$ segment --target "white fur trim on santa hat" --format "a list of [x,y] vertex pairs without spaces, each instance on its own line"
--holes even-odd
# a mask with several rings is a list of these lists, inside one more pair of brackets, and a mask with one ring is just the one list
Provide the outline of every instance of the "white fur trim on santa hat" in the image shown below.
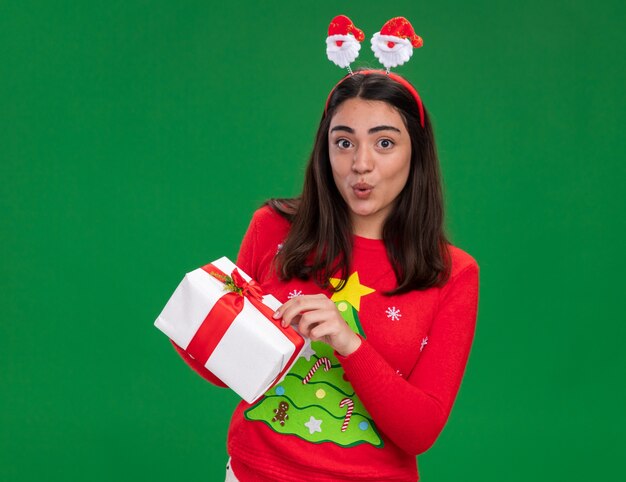
[[[401,65],[408,61],[412,55],[413,49],[410,39],[404,39],[399,37],[386,35],[381,35],[380,32],[376,32],[371,39],[372,50],[381,63],[388,69]],[[394,42],[394,46],[390,48],[387,42]]]
[[[360,42],[356,40],[352,34],[344,35],[337,34],[335,35],[328,36],[326,40],[327,46],[326,52],[329,59],[340,67],[345,68],[349,66],[358,56],[361,46]],[[342,42],[341,46],[336,45],[338,40]]]

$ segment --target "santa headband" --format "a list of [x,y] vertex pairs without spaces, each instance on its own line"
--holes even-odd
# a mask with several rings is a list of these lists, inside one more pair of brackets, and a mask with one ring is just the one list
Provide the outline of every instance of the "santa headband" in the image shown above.
[[[420,124],[424,128],[424,111],[421,99],[415,88],[404,78],[397,74],[390,72],[390,68],[404,64],[412,55],[414,47],[419,49],[423,44],[423,40],[415,32],[409,21],[403,17],[395,17],[386,22],[380,30],[372,36],[371,43],[374,54],[385,67],[386,71],[378,70],[361,70],[356,73],[365,75],[372,74],[384,74],[407,89],[416,101],[420,117]],[[365,36],[362,30],[358,29],[346,15],[339,15],[334,18],[329,25],[327,42],[327,57],[339,67],[348,69],[350,76],[354,75],[349,65],[359,56],[360,42],[364,40]],[[336,87],[349,77],[345,77],[336,84],[331,91],[326,101],[325,112],[327,111],[329,101]]]

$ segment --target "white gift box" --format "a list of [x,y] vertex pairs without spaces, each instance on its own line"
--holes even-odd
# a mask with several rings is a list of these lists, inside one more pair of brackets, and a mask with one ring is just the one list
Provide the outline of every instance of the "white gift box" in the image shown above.
[[[228,293],[223,282],[217,279],[202,268],[198,268],[185,276],[155,322],[156,326],[181,348],[187,350],[203,323],[212,323],[219,321],[218,325],[227,324],[226,331],[209,345],[217,343],[204,366],[246,401],[252,403],[265,393],[277,380],[280,375],[284,376],[310,341],[300,335],[291,327],[286,329],[279,326],[279,321],[270,320],[255,307],[246,296],[242,296],[243,308],[231,322],[223,316],[216,320],[213,309],[221,298]],[[247,283],[252,279],[227,258],[223,257],[210,264],[230,277],[235,267]],[[274,311],[282,304],[274,297],[268,294],[262,297],[262,303]],[[203,326],[204,331],[213,327]],[[288,330],[294,330],[290,333],[291,341],[288,336]],[[298,348],[292,339],[300,343]],[[211,312],[213,317],[206,316]]]

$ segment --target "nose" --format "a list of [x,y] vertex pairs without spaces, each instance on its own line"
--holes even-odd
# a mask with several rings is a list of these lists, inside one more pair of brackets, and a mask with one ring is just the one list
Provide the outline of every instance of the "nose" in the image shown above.
[[362,146],[355,150],[354,155],[352,166],[353,171],[359,174],[366,173],[372,171],[374,167],[374,163],[373,154],[365,147]]

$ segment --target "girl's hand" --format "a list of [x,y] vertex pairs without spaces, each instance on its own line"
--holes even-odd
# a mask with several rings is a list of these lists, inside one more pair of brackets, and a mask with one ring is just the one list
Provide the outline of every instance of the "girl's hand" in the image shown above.
[[275,320],[282,317],[281,326],[286,327],[290,324],[296,325],[301,334],[308,337],[314,341],[321,341],[329,345],[342,356],[347,356],[354,352],[362,343],[360,337],[352,331],[340,314],[334,302],[323,294],[317,295],[302,295],[291,299],[281,306],[274,314]]

